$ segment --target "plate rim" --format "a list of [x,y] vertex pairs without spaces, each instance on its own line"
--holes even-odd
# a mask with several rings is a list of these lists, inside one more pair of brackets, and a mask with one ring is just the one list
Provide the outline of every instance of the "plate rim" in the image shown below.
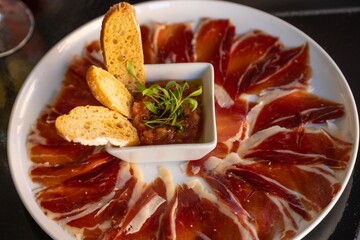
[[[40,208],[35,199],[34,194],[31,190],[32,197],[33,202],[28,202],[26,192],[30,190],[28,186],[21,186],[17,174],[18,169],[22,168],[21,163],[22,160],[16,160],[14,154],[14,150],[22,150],[16,148],[17,142],[15,133],[18,126],[14,120],[21,109],[20,105],[25,97],[25,91],[29,89],[33,83],[34,76],[38,72],[40,67],[44,64],[51,54],[53,54],[59,47],[63,47],[67,40],[74,38],[81,32],[87,36],[91,28],[99,28],[98,24],[101,23],[103,16],[99,16],[75,29],[60,40],[52,47],[48,50],[35,66],[23,84],[17,95],[12,108],[9,120],[7,136],[7,149],[8,159],[11,176],[15,186],[16,190],[27,210],[40,227],[50,236],[57,239],[60,235],[55,235],[53,228],[55,224],[61,228],[65,235],[71,239],[76,239],[71,235],[58,223],[47,217]],[[345,89],[349,94],[350,103],[347,104],[355,115],[353,120],[355,129],[354,134],[354,143],[352,151],[349,156],[351,157],[346,170],[347,174],[341,184],[341,188],[338,193],[334,196],[332,200],[322,211],[318,216],[314,218],[308,226],[295,236],[300,239],[305,236],[321,222],[331,210],[338,201],[349,181],[353,173],[358,151],[359,143],[359,117],[354,96],[348,83],[345,77],[335,62],[321,46],[310,37],[299,29],[285,21],[271,14],[258,9],[241,4],[232,2],[227,2],[215,0],[189,0],[183,1],[179,0],[171,1],[159,1],[150,1],[134,4],[136,9],[145,8],[157,3],[166,4],[171,8],[180,2],[190,4],[219,4],[223,6],[239,8],[244,8],[250,11],[255,11],[260,14],[264,14],[265,16],[275,20],[301,35],[309,42],[315,46],[331,63],[342,79]],[[30,176],[22,176],[23,179]],[[28,180],[22,179],[26,183]],[[266,29],[261,29],[266,32]],[[34,209],[34,202],[36,206]],[[40,211],[40,216],[38,215]]]

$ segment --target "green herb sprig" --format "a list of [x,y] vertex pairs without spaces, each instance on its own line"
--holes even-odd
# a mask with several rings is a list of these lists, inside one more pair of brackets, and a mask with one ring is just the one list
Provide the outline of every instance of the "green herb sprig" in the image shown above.
[[131,62],[127,60],[126,67],[129,73],[133,77],[137,80],[137,87],[139,91],[144,96],[148,97],[149,101],[143,101],[145,106],[153,115],[151,119],[144,121],[145,125],[151,128],[158,128],[166,125],[173,126],[180,130],[183,130],[182,121],[183,120],[179,120],[183,113],[183,104],[187,103],[190,107],[193,112],[198,106],[198,101],[194,97],[200,96],[202,93],[202,86],[199,86],[199,88],[188,95],[184,96],[185,89],[189,87],[188,81],[181,84],[175,81],[168,81],[164,88],[156,83],[148,87],[147,87],[140,83],[135,73],[135,71]]

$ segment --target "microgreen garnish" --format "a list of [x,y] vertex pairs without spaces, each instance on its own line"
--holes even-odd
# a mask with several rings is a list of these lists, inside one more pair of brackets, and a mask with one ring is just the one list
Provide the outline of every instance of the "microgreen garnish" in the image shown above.
[[180,83],[175,81],[168,81],[164,88],[156,83],[148,87],[147,87],[140,83],[140,82],[136,76],[135,71],[130,61],[126,61],[126,67],[129,73],[133,77],[137,80],[137,87],[139,91],[142,95],[147,97],[143,102],[145,106],[153,115],[151,119],[144,121],[145,125],[151,128],[157,128],[162,127],[166,125],[173,126],[183,131],[181,116],[183,115],[183,104],[188,104],[192,111],[196,110],[198,106],[198,101],[194,98],[202,94],[202,86],[199,86],[199,88],[188,95],[184,96],[185,89],[189,88],[189,83],[187,82]]

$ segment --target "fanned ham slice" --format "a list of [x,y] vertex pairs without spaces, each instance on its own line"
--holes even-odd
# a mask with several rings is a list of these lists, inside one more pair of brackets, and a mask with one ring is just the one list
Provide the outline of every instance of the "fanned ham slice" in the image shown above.
[[140,25],[140,30],[142,42],[142,46],[144,59],[144,64],[149,64],[154,63],[156,62],[155,58],[154,45],[154,32],[155,24],[147,25]]
[[306,88],[311,75],[311,70],[309,64],[309,55],[308,44],[297,47],[288,49],[283,49],[280,51],[271,51],[268,56],[253,64],[244,74],[241,78],[238,90],[238,94],[244,93],[251,94],[257,94],[264,90],[279,87],[285,89]]
[[119,160],[114,157],[111,160],[89,171],[77,176],[70,178],[59,184],[43,189],[36,194],[37,200],[44,211],[50,215],[54,215],[54,219],[60,219],[66,216],[77,214],[86,210],[88,204],[99,202],[103,198],[112,192],[116,185],[120,168]]
[[264,33],[263,31],[255,30],[248,33],[239,36],[235,38],[231,48],[228,69],[227,67],[226,78],[224,83],[224,87],[233,99],[241,93],[244,92],[244,88],[243,77],[246,71],[262,59],[266,57],[270,53],[279,49],[281,46],[277,38]]
[[38,165],[31,170],[30,175],[33,182],[39,183],[45,186],[49,186],[59,184],[64,181],[68,179],[82,174],[88,172],[97,167],[111,160],[113,157],[105,152],[100,152],[102,153],[94,154],[86,158],[83,161],[79,161],[74,163],[55,165],[51,166]]
[[243,138],[245,134],[247,128],[247,124],[245,120],[246,119],[246,115],[248,111],[248,102],[244,101],[245,100],[238,99],[233,105],[228,108],[223,108],[216,104],[215,107],[216,121],[217,133],[217,137],[219,142],[224,142],[228,140],[235,141]]
[[296,233],[301,219],[310,220],[324,208],[338,191],[340,186],[336,177],[331,169],[321,164],[315,165],[304,166],[293,164],[270,163],[259,159],[256,161],[241,159],[238,154],[233,153],[222,159],[212,157],[204,162],[203,170],[200,174],[209,185],[222,202],[237,216],[241,219],[248,219],[248,222],[253,224],[256,231],[259,235],[259,239],[270,239],[280,236],[279,238],[292,238]]
[[90,42],[86,47],[84,53],[84,58],[92,64],[102,68],[105,68],[105,66],[102,53],[101,45],[99,40],[97,40]]
[[30,160],[36,163],[45,163],[51,165],[63,164],[75,162],[81,160],[94,152],[94,147],[90,146],[85,146],[78,144],[69,142],[60,137],[57,133],[54,123],[54,118],[57,114],[49,110],[43,113],[38,119],[36,124],[29,137]]
[[[136,185],[131,197],[128,202],[128,210],[123,220],[119,225],[115,225],[108,231],[107,231],[102,239],[158,239],[160,232],[160,221],[166,205],[166,200],[157,193],[154,189],[164,188],[162,180],[157,179],[153,184],[147,185],[144,183],[139,183]],[[159,184],[162,186],[155,186]]]
[[[255,191],[253,186],[247,184],[244,179],[242,180],[238,178],[231,172],[227,175],[208,172],[202,176],[211,187],[215,193],[220,199],[234,215],[238,217],[240,222],[244,222],[244,224],[249,230],[248,235],[242,239],[276,239],[276,236],[281,236],[285,239],[294,236],[297,226],[291,215],[286,208],[286,203],[278,204],[272,201],[270,196],[265,192],[259,191]],[[253,237],[251,234],[252,232],[257,232]]]
[[[44,111],[38,119],[29,137],[30,159],[36,163],[48,163],[52,165],[69,163],[79,161],[86,157],[94,152],[94,147],[90,146],[84,146],[79,144],[68,142],[58,135],[54,124],[55,120],[59,115],[67,113],[76,106],[87,105],[98,105],[100,104],[94,97],[89,89],[85,79],[87,68],[92,64],[85,58],[76,57],[71,63],[68,70],[66,72],[61,91],[56,97],[52,106],[44,110]],[[95,51],[92,45],[86,48],[87,50],[85,54],[90,54],[89,51]]]
[[250,135],[267,128],[278,125],[279,126],[288,128],[292,128],[309,123],[322,123],[328,120],[336,119],[342,117],[344,114],[344,109],[343,105],[325,99],[303,90],[283,91],[276,90],[266,96],[258,105],[251,109],[247,117],[247,121],[250,125],[249,130]]
[[192,43],[193,35],[191,23],[182,23],[166,24],[154,23],[151,25],[141,25],[141,32],[143,44],[144,57],[145,63],[168,63],[193,62],[193,50]]
[[82,233],[85,240],[95,239],[99,239],[105,235],[107,231],[113,227],[119,225],[123,221],[126,214],[129,211],[128,206],[128,202],[132,195],[134,189],[137,182],[136,178],[131,178],[120,188],[116,189],[113,197],[105,203],[101,204],[94,210],[88,214],[75,218],[70,221],[66,222],[67,227],[70,232],[75,232]]
[[220,85],[224,82],[224,78],[225,78],[229,60],[229,54],[232,42],[235,32],[235,28],[233,24],[227,19],[217,19],[203,18],[200,23],[196,32],[194,36],[194,46],[195,62],[208,62],[212,64],[214,68],[215,79],[215,83]]
[[292,164],[307,165],[321,164],[331,168],[340,170],[346,168],[349,158],[349,152],[352,148],[352,144],[335,138],[322,129],[317,130],[305,129],[301,127],[292,129],[285,129],[278,127],[272,127],[256,134],[242,142],[238,152],[242,157],[258,159],[261,161],[269,161],[269,163],[280,163],[284,165]]
[[161,239],[241,239],[248,234],[247,230],[242,227],[240,223],[237,222],[235,217],[230,215],[226,208],[223,207],[216,203],[215,199],[207,194],[205,190],[200,185],[191,186],[191,184],[185,184],[177,186],[173,199],[169,203],[164,215],[162,222],[163,229]]

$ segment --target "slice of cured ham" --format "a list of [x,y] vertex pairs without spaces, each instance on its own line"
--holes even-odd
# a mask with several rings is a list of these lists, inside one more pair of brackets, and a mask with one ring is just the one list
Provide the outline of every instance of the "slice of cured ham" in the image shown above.
[[237,100],[231,107],[227,108],[223,108],[216,104],[215,107],[216,118],[217,136],[219,142],[224,142],[228,140],[235,141],[243,138],[246,131],[247,125],[246,120],[246,116],[248,109],[248,102],[241,100]]
[[322,129],[305,129],[302,127],[291,129],[286,129],[278,127],[273,127],[256,134],[249,138],[242,143],[238,152],[242,157],[258,159],[261,161],[269,161],[269,163],[293,164],[306,165],[312,165],[319,164],[327,166],[333,169],[343,169],[346,167],[349,160],[349,151],[353,148],[350,143],[337,139]]
[[231,48],[228,68],[227,69],[224,87],[233,99],[241,93],[244,92],[244,82],[243,77],[246,71],[252,67],[258,62],[267,56],[273,51],[279,49],[281,45],[277,38],[269,35],[259,30],[255,30],[248,33],[239,36],[235,38]]
[[285,89],[302,88],[306,88],[307,85],[310,78],[311,72],[309,64],[309,55],[308,44],[303,45],[298,47],[277,51],[273,49],[266,57],[255,63],[248,69],[241,78],[238,89],[238,93],[258,94],[265,89],[269,89],[277,87]]
[[199,185],[194,186],[183,184],[185,185],[178,185],[173,198],[169,203],[164,215],[162,222],[163,227],[162,232],[161,239],[242,239],[245,235],[243,227],[237,222],[235,217],[230,215],[226,209],[216,203],[215,199],[208,195]]
[[240,218],[239,221],[245,221],[242,226],[247,226],[247,229],[256,229],[257,237],[263,239],[283,238],[287,239],[295,236],[301,219],[310,220],[326,206],[327,206],[333,197],[339,190],[339,184],[333,171],[321,164],[305,166],[294,164],[286,164],[269,162],[258,159],[256,161],[241,159],[238,154],[232,153],[221,159],[213,157],[204,162],[204,166],[200,174],[209,185],[214,192],[233,214]]
[[72,163],[52,165],[48,166],[40,165],[35,166],[31,171],[30,174],[32,181],[42,184],[44,186],[50,186],[62,183],[63,181],[90,171],[95,168],[113,159],[113,157],[105,152],[100,153],[91,155],[83,160]]
[[78,161],[86,157],[94,152],[94,147],[88,146],[84,146],[79,144],[68,142],[62,138],[57,134],[54,122],[56,114],[49,110],[48,112],[44,112],[38,119],[36,124],[29,137],[29,143],[30,159],[35,163],[46,163],[51,165],[64,164]]
[[111,160],[80,175],[70,178],[59,184],[43,189],[36,194],[39,203],[43,210],[50,215],[54,215],[54,218],[61,218],[85,211],[88,204],[99,202],[104,197],[111,193],[116,185],[120,168],[119,160],[114,158]]
[[303,90],[295,90],[286,92],[279,91],[275,91],[269,94],[256,106],[250,111],[247,117],[247,121],[250,125],[249,129],[249,133],[252,134],[264,129],[277,125],[283,127],[292,128],[309,123],[322,123],[328,120],[340,118],[344,115],[344,109],[343,105],[325,99]]
[[163,181],[159,180],[153,182],[153,185],[147,185],[144,183],[136,185],[132,195],[128,202],[128,209],[124,218],[118,225],[116,224],[108,231],[107,231],[102,239],[158,239],[160,234],[160,221],[166,205],[166,200],[157,193],[154,189],[160,187],[155,185],[159,184],[163,185]]
[[192,27],[191,23],[182,23],[166,24],[154,23],[151,25],[142,25],[141,28],[142,41],[144,54],[144,63],[168,63],[193,62],[193,51],[192,42],[193,36]]
[[[65,78],[63,82],[62,88],[54,100],[52,106],[44,110],[44,111],[38,119],[29,137],[30,158],[33,162],[40,163],[48,163],[52,165],[74,162],[81,160],[94,152],[94,147],[88,146],[84,146],[79,144],[68,142],[58,135],[54,124],[56,119],[59,115],[67,113],[76,106],[87,105],[98,105],[100,104],[94,97],[90,91],[85,79],[87,69],[91,64],[89,57],[85,58],[81,57],[75,57],[65,74]],[[96,43],[92,43],[86,48],[85,55],[90,55],[90,52],[99,50],[92,45],[97,45]]]
[[229,60],[229,54],[232,42],[235,32],[235,28],[233,24],[227,19],[217,19],[203,18],[200,23],[194,37],[194,46],[195,62],[208,62],[212,64],[214,68],[215,82],[216,83],[221,85],[224,81],[224,77],[225,78]]

